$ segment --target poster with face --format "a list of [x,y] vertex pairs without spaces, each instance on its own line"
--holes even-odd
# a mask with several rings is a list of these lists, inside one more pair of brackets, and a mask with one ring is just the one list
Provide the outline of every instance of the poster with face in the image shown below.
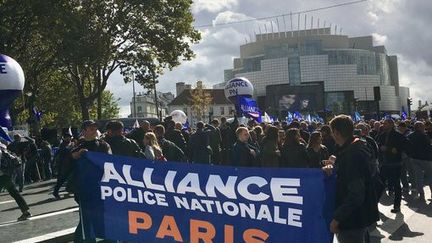
[[316,109],[315,99],[313,95],[311,94],[286,94],[288,95],[283,95],[279,100],[279,109],[282,111],[287,111],[291,112],[298,111],[312,111]]

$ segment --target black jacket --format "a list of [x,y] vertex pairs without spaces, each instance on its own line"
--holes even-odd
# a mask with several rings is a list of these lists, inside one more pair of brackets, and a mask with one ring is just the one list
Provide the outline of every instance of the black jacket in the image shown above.
[[[379,158],[382,166],[402,166],[402,152],[407,150],[409,147],[409,141],[401,134],[393,129],[389,132],[386,132],[379,134],[376,140],[380,150],[380,154]],[[381,149],[385,145],[385,151],[381,150]]]
[[339,223],[339,228],[343,230],[356,229],[366,227],[379,220],[379,215],[373,176],[375,172],[371,171],[371,152],[364,141],[357,139],[351,139],[341,147],[340,147],[336,153],[337,158],[335,163],[336,175],[336,199],[334,217]]
[[142,128],[137,128],[133,130],[128,134],[127,133],[126,137],[134,140],[140,147],[143,151],[145,148],[144,141],[144,137],[147,132],[150,132],[150,130],[145,130]]
[[242,142],[238,140],[237,140],[232,149],[230,155],[230,163],[228,163],[232,166],[249,167],[256,166],[256,157],[251,153],[251,149],[252,150],[256,151],[256,149],[247,143]]
[[188,146],[190,151],[190,161],[197,163],[210,164],[212,152],[212,150],[210,146],[210,136],[209,132],[198,129],[195,133],[191,135]]
[[321,162],[328,159],[330,155],[326,146],[322,145],[319,151],[317,152],[311,147],[307,148],[307,151],[309,159],[309,167],[312,168],[320,168],[322,167],[322,163]]
[[110,146],[112,151],[112,154],[139,158],[145,158],[145,156],[138,144],[133,140],[125,137],[123,136],[115,136],[113,137],[106,137],[105,140]]
[[366,145],[368,146],[372,153],[372,155],[374,159],[378,159],[379,151],[378,145],[377,144],[375,140],[370,136],[366,136],[362,137],[366,142],[367,143]]
[[307,150],[304,144],[292,145],[288,145],[284,144],[281,151],[281,156],[280,167],[299,168],[307,168],[311,167],[310,165],[309,158],[307,152]]
[[[109,145],[109,144],[104,141],[99,139],[94,139],[96,140],[89,141],[85,141],[81,142],[78,146],[74,148],[71,152],[72,153],[76,152],[82,149],[87,149],[88,151],[104,153],[111,153],[111,149]],[[78,165],[77,160],[72,159],[73,161],[71,175],[68,181],[68,186],[67,184],[66,190],[69,192],[74,193],[77,198],[79,197],[79,189],[78,191],[79,186]]]
[[334,155],[334,154],[336,150],[336,144],[334,139],[332,139],[334,138],[330,136],[328,137],[323,137],[322,145],[323,144],[327,148],[330,155]]
[[186,161],[186,158],[184,153],[177,145],[170,141],[164,138],[158,141],[160,147],[161,147],[164,157],[169,161],[178,161],[176,162],[184,161],[182,162]]
[[187,151],[186,144],[186,142],[180,130],[175,129],[171,128],[172,129],[168,129],[165,134],[165,139],[166,139],[172,142],[177,146],[184,152]]
[[421,160],[432,160],[432,149],[429,136],[427,134],[416,131],[415,131],[408,136],[408,140],[410,141],[411,148],[409,152],[408,153],[411,158]]

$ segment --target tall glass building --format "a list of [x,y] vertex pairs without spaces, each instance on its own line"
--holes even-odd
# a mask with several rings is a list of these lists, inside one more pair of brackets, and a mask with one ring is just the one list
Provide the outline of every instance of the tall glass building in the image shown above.
[[[225,71],[225,82],[235,77],[246,77],[254,84],[255,95],[262,110],[280,114],[289,111],[308,111],[312,112],[329,111],[337,114],[358,111],[364,114],[375,114],[379,111],[389,113],[398,113],[407,107],[404,102],[409,94],[407,88],[399,87],[397,57],[388,55],[384,46],[374,46],[372,36],[356,37],[349,37],[345,35],[333,35],[330,28],[321,28],[305,30],[256,35],[256,41],[240,46],[240,57],[233,60],[233,68]],[[400,94],[400,88],[405,91]]]

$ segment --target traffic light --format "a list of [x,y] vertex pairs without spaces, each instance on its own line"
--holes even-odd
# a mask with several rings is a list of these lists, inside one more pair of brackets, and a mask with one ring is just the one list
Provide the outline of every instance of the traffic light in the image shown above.
[[412,104],[412,98],[407,98],[407,105],[409,108]]

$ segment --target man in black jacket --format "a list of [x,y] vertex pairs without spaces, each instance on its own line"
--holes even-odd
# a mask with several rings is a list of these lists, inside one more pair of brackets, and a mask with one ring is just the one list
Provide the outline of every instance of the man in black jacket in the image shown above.
[[169,161],[186,161],[186,158],[183,150],[179,148],[176,144],[166,139],[165,138],[165,129],[163,125],[158,125],[154,128],[154,132],[158,140],[159,146],[161,147],[164,157]]
[[[374,187],[372,166],[370,165],[371,151],[364,142],[353,136],[354,127],[353,122],[349,116],[339,115],[329,122],[337,145],[339,145],[336,155],[335,168],[337,177],[336,184],[336,199],[335,210],[332,221],[330,225],[330,231],[336,234],[337,240],[342,243],[364,242],[367,234],[367,227],[379,220],[378,206]],[[332,166],[328,165],[323,169],[328,172],[332,170]]]
[[138,144],[134,140],[126,138],[123,133],[124,126],[122,122],[118,121],[111,121],[106,125],[107,135],[104,140],[111,146],[112,154],[116,155],[120,155],[139,158],[145,158],[145,156]]
[[[210,164],[211,163],[212,153],[212,149],[210,146],[210,135],[211,131],[214,131],[214,127],[211,126],[212,130],[205,130],[204,127],[204,123],[200,121],[200,122],[197,123],[197,129],[195,133],[191,135],[188,147],[189,147],[190,151],[190,161],[194,163]],[[211,127],[207,125],[208,128]]]
[[[88,151],[98,152],[103,153],[112,154],[109,144],[102,140],[98,139],[98,128],[96,123],[92,120],[87,120],[82,123],[83,134],[84,140],[75,148],[71,152],[71,156],[75,161],[75,168],[73,173],[70,179],[70,183],[74,194],[74,198],[77,203],[80,204],[80,197],[78,187],[79,182],[78,171],[77,167],[78,167],[77,161],[81,158],[82,154]],[[74,243],[91,242],[96,242],[96,239],[87,239],[84,242],[83,237],[81,223],[81,216],[79,223],[75,231],[74,238]],[[94,210],[103,210],[103,207],[100,207]]]
[[425,201],[424,188],[424,178],[430,179],[425,183],[428,185],[432,188],[432,181],[430,181],[432,174],[432,150],[431,143],[430,139],[425,130],[425,126],[423,122],[417,121],[414,126],[415,131],[408,136],[408,138],[412,146],[411,145],[410,157],[411,157],[415,173],[415,177],[416,185],[418,193],[417,198],[423,202]]
[[382,181],[387,183],[388,188],[390,192],[394,190],[394,203],[392,211],[394,213],[400,212],[400,208],[402,195],[401,190],[401,186],[402,156],[402,152],[407,150],[409,147],[409,143],[407,139],[401,134],[395,130],[393,120],[387,118],[383,123],[383,131],[377,138],[377,143],[379,147],[380,151],[380,172]]
[[187,151],[187,145],[185,140],[180,130],[176,129],[175,126],[175,122],[172,120],[171,120],[167,122],[167,128],[164,136],[165,138],[166,139],[172,142],[182,150],[183,152]]
[[126,136],[127,138],[132,139],[138,144],[143,151],[145,150],[144,139],[144,137],[147,132],[151,132],[150,125],[150,124],[148,121],[144,120],[140,125],[140,127],[133,130],[128,134]]
[[66,181],[68,177],[72,171],[72,162],[71,151],[73,148],[74,144],[72,141],[72,135],[69,133],[65,133],[63,136],[62,141],[59,147],[59,149],[56,155],[55,156],[56,165],[57,169],[57,179],[56,184],[54,188],[53,195],[56,199],[60,199],[59,190],[61,187]]
[[211,123],[211,124],[214,128],[214,130],[210,131],[209,139],[210,141],[210,146],[212,150],[212,157],[211,159],[213,164],[220,164],[221,162],[221,140],[222,142],[221,132],[219,128],[219,121],[216,119],[214,119]]
[[240,127],[236,129],[237,141],[234,145],[231,151],[230,157],[230,161],[229,165],[234,166],[249,167],[254,166],[256,159],[257,155],[256,151],[253,147],[248,144],[248,142],[250,135],[248,129],[245,127]]
[[20,194],[16,188],[12,180],[12,175],[14,172],[15,168],[19,163],[19,158],[11,152],[7,150],[5,146],[1,143],[0,148],[0,192],[2,189],[6,189],[11,197],[15,200],[23,214],[18,218],[18,222],[19,221],[25,220],[32,216],[30,212],[29,213],[29,208],[26,202]]

